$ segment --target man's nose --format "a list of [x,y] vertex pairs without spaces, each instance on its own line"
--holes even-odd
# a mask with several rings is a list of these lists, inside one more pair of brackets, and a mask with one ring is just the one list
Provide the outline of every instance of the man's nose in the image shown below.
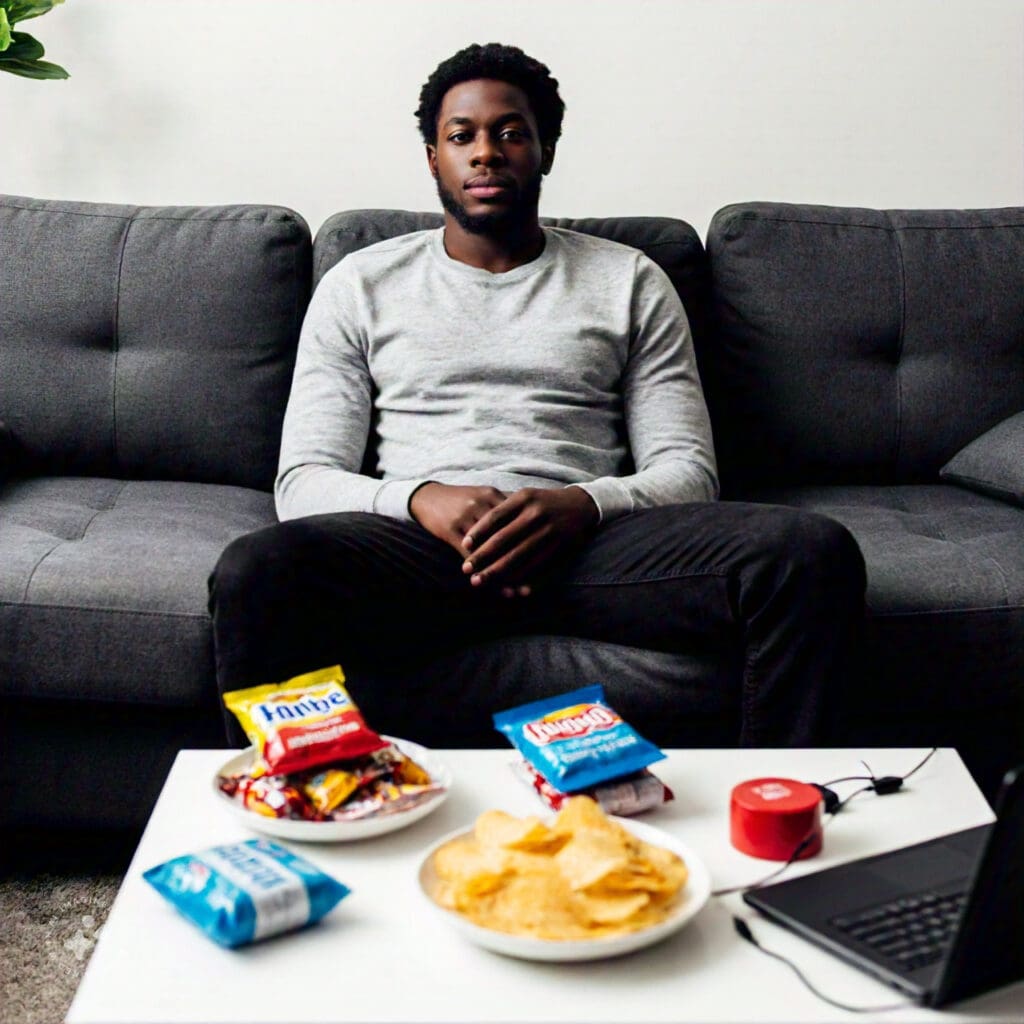
[[488,135],[483,133],[476,139],[471,161],[476,165],[491,166],[504,161],[504,155],[496,141]]

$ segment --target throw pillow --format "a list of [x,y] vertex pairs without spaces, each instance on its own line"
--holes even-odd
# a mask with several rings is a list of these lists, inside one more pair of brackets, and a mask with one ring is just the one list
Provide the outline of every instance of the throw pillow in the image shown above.
[[939,475],[945,481],[1020,505],[1024,507],[1024,411],[1007,418],[968,444],[943,466]]

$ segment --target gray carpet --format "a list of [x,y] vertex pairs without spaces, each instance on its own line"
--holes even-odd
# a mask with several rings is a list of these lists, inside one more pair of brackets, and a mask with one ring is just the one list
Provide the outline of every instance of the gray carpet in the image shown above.
[[56,851],[53,842],[19,848],[13,857],[7,849],[0,878],[0,1024],[62,1024],[128,864],[130,850],[115,840],[105,849],[90,849],[71,839]]

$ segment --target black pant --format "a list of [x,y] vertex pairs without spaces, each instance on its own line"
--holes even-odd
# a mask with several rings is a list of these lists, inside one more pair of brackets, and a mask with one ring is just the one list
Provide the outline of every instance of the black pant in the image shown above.
[[[855,682],[864,613],[865,566],[856,542],[844,527],[825,516],[777,506],[723,502],[669,506],[636,512],[601,525],[583,548],[566,559],[526,598],[504,598],[489,587],[473,588],[461,570],[461,556],[417,524],[366,513],[329,514],[288,521],[238,538],[225,550],[209,582],[218,685],[221,692],[277,681],[340,662],[356,691],[360,677],[373,678],[374,667],[397,668],[405,660],[511,634],[538,633],[589,638],[664,651],[683,652],[696,643],[743,651],[740,744],[748,746],[805,746],[834,742],[847,688]],[[231,741],[242,740],[232,722]]]

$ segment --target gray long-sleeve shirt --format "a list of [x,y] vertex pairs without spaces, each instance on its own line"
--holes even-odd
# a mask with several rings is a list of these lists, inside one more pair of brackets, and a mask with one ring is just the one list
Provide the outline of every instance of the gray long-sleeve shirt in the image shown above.
[[592,496],[604,520],[646,506],[714,499],[718,489],[710,426],[683,306],[663,271],[636,249],[571,231],[545,227],[545,249],[536,260],[498,275],[452,260],[444,249],[442,229],[418,232],[379,243],[346,257],[325,275],[313,296],[302,330],[291,394],[286,412],[275,495],[280,519],[336,511],[369,511],[407,519],[412,491],[428,480],[452,484],[489,484],[509,493],[519,488],[579,485]]

